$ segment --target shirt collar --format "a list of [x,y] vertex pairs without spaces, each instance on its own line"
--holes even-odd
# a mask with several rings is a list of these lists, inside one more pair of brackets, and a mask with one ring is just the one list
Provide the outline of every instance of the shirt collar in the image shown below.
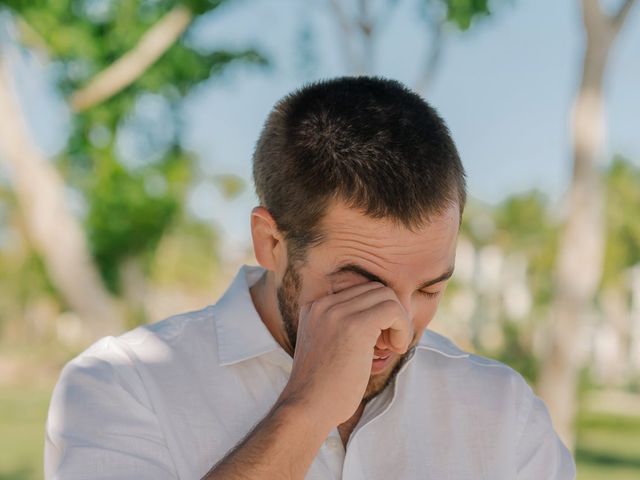
[[[291,363],[290,357],[275,340],[264,324],[255,308],[250,293],[249,288],[260,279],[266,270],[259,266],[242,265],[229,287],[214,306],[213,311],[217,333],[219,366],[230,365],[274,351],[279,350],[285,354],[286,360]],[[416,348],[430,350],[452,358],[460,358],[469,357],[468,353],[461,350],[445,337],[426,329]]]
[[469,357],[469,353],[462,350],[446,337],[426,328],[419,342],[416,346],[419,349],[429,350],[450,358],[464,358]]
[[266,270],[259,266],[242,265],[230,285],[213,307],[213,315],[217,334],[218,360],[220,366],[230,365],[282,348],[275,340],[261,319],[253,303],[250,293],[249,288],[260,279]]

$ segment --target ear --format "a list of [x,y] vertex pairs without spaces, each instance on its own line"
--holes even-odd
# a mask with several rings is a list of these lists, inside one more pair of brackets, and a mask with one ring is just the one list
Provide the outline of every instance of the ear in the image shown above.
[[281,271],[286,265],[286,249],[283,235],[278,229],[276,223],[271,214],[264,206],[257,206],[252,209],[251,216],[251,232],[255,256],[259,264],[267,270],[274,271]]

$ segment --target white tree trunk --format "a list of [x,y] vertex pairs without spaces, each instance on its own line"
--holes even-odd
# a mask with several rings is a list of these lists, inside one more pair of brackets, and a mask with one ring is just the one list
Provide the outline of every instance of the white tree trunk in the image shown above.
[[184,32],[192,21],[193,15],[189,9],[181,4],[171,10],[148,30],[141,38],[136,46],[91,80],[89,84],[74,93],[69,100],[74,111],[83,111],[106,100],[131,84],[138,78],[166,52],[178,39]]
[[122,315],[120,309],[105,287],[93,263],[83,230],[70,211],[65,201],[65,185],[58,172],[33,143],[23,114],[12,89],[12,74],[8,58],[0,52],[0,137],[1,159],[7,162],[11,179],[30,242],[35,250],[41,255],[49,277],[67,303],[83,320],[87,328],[88,339],[93,339],[102,335],[118,333],[123,326]]
[[574,104],[572,128],[573,146],[573,176],[568,195],[568,217],[561,235],[555,271],[555,293],[550,318],[551,323],[548,353],[543,360],[537,390],[548,406],[557,431],[569,448],[573,448],[575,441],[573,423],[576,412],[576,391],[581,360],[578,356],[578,345],[584,320],[588,315],[595,294],[601,279],[605,240],[604,209],[605,200],[597,163],[602,150],[604,134],[604,124],[602,84],[611,47],[634,0],[626,0],[616,15],[610,16],[603,13],[597,0],[581,0],[586,41],[581,81]]

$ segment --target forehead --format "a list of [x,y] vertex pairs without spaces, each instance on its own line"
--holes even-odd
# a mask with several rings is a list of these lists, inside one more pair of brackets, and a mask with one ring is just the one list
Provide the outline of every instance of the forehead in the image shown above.
[[321,223],[322,230],[325,234],[325,241],[317,247],[317,253],[328,269],[333,269],[347,263],[355,263],[370,271],[389,278],[397,278],[399,274],[415,278],[447,271],[454,263],[456,239],[459,225],[459,210],[457,205],[453,205],[446,211],[439,215],[433,215],[431,219],[420,228],[412,231],[388,219],[376,219],[366,216],[363,212],[349,207],[342,203],[334,202],[328,209]]

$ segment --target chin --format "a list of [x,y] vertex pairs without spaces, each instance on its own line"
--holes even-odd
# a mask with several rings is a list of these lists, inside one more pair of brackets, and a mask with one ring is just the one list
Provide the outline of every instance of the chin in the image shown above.
[[389,385],[397,374],[405,355],[401,355],[394,359],[383,371],[370,375],[363,399],[365,403],[375,397]]
[[389,368],[382,372],[376,374],[372,374],[369,379],[363,398],[365,402],[373,398],[379,394],[390,382],[394,364],[389,367]]

